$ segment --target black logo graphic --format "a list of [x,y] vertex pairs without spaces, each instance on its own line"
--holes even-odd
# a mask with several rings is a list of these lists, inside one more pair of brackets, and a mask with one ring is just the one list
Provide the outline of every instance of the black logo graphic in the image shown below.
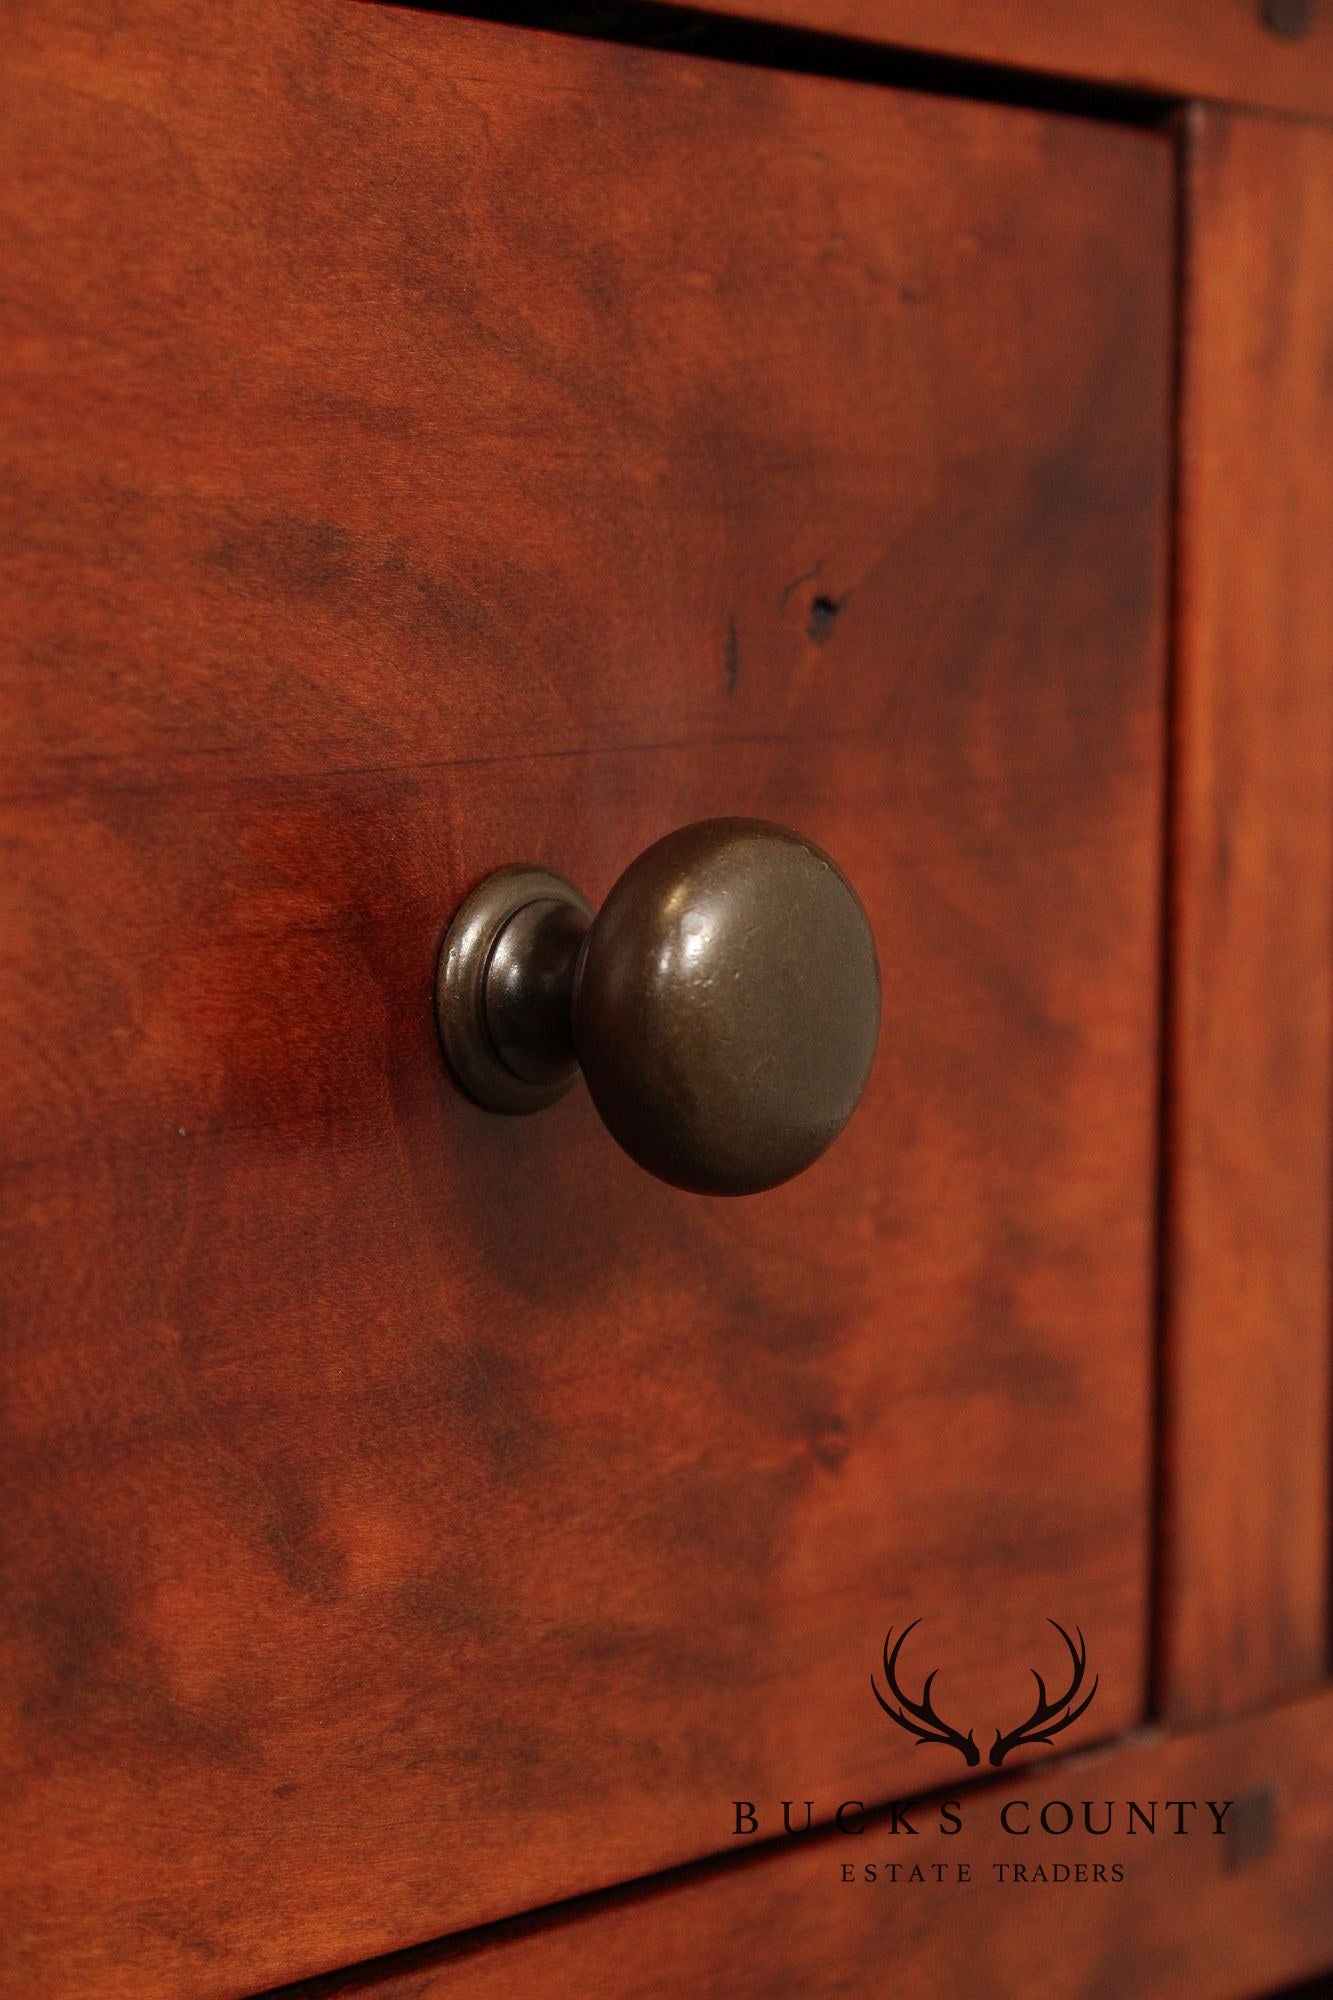
[[1073,1706],[1082,1686],[1087,1664],[1086,1643],[1077,1625],[1078,1646],[1056,1620],[1048,1619],[1068,1648],[1072,1665],[1072,1677],[1066,1693],[1054,1701],[1048,1699],[1044,1681],[1036,1669],[1031,1669],[1038,1690],[1038,1700],[1030,1716],[1010,1732],[1003,1734],[998,1730],[989,1757],[991,1765],[1000,1766],[1011,1750],[1031,1744],[1049,1744],[1055,1735],[1067,1728],[1086,1711],[1097,1691],[1099,1676],[1095,1677],[1091,1689],[1077,1706]]
[[971,1728],[965,1738],[935,1712],[930,1700],[931,1688],[939,1669],[932,1669],[925,1681],[920,1701],[914,1703],[899,1686],[896,1675],[899,1654],[908,1635],[921,1621],[917,1619],[905,1627],[891,1653],[889,1649],[893,1628],[886,1634],[883,1651],[883,1669],[888,1689],[901,1706],[895,1708],[881,1694],[873,1673],[871,1677],[872,1690],[879,1705],[892,1720],[915,1737],[918,1745],[933,1743],[947,1744],[959,1751],[967,1765],[974,1766],[980,1762],[980,1755]]
[[[1086,1643],[1077,1625],[1078,1645],[1057,1621],[1048,1619],[1068,1648],[1073,1671],[1067,1692],[1051,1701],[1043,1677],[1036,1669],[1030,1669],[1038,1689],[1038,1700],[1030,1716],[1006,1733],[997,1728],[989,1754],[990,1765],[999,1767],[1012,1750],[1036,1744],[1050,1744],[1054,1737],[1084,1714],[1096,1693],[1100,1679],[1096,1676],[1088,1693],[1079,1701],[1087,1664]],[[907,1636],[921,1622],[918,1618],[904,1628],[890,1651],[893,1627],[886,1634],[883,1650],[883,1671],[887,1689],[897,1706],[881,1693],[875,1675],[871,1675],[872,1691],[881,1709],[898,1725],[914,1737],[917,1744],[937,1743],[955,1748],[969,1767],[979,1765],[981,1756],[971,1727],[965,1736],[939,1716],[932,1703],[930,1691],[940,1669],[935,1668],[927,1675],[919,1700],[913,1701],[902,1688],[897,1678],[899,1656]]]

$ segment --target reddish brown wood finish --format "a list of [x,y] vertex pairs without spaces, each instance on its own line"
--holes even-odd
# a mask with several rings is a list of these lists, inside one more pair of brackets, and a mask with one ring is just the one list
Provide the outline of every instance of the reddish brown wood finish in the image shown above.
[[1070,0],[720,0],[707,11],[852,36],[928,54],[1031,70],[1113,86],[1328,117],[1333,114],[1333,13],[1322,0],[1310,0],[1304,31],[1290,38],[1266,25],[1263,0],[1096,0],[1096,4],[1070,4]]
[[1188,128],[1189,207],[1183,417],[1174,1006],[1170,1119],[1173,1163],[1169,1246],[1170,1470],[1162,1696],[1171,1715],[1206,1720],[1291,1693],[1325,1677],[1328,1639],[1330,1335],[1330,1105],[1333,774],[1333,413],[1328,360],[1333,314],[1333,132],[1251,117],[1198,113]]
[[[1243,2000],[1328,1968],[1333,1956],[1333,1694],[1326,1692],[1256,1718],[1169,1740],[1155,1734],[1015,1778],[960,1801],[961,1831],[944,1835],[931,1805],[909,1815],[919,1835],[889,1838],[881,1824],[860,1837],[826,1837],[604,1899],[407,1957],[402,1963],[301,1986],[298,2000],[504,2000],[535,1994],[546,2000],[657,2000],[665,1992],[713,2000],[832,2000],[860,1993],[903,2000],[972,2000],[976,1994],[1058,2000]],[[1124,1833],[1128,1799],[1158,1802],[1158,1824],[1176,1826],[1167,1799],[1198,1801],[1185,1825],[1211,1827],[1206,1801],[1232,1801],[1223,1833]],[[1093,1800],[1099,1825],[1109,1798],[1118,1808],[1111,1834],[1044,1836],[1038,1821],[1044,1802]],[[1121,1865],[1123,1881],[1015,1882],[1015,1863]],[[847,1862],[919,1864],[927,1881],[841,1881]],[[1034,1833],[1006,1838],[998,1815],[1011,1798],[1030,1801],[1012,1817]],[[970,1883],[955,1879],[959,1861],[973,1865]]]
[[[948,1778],[953,1753],[914,1749],[870,1701],[868,1672],[887,1622],[923,1615],[922,1655],[959,1712],[1013,1719],[1054,1614],[1085,1626],[1103,1683],[1085,1733],[1121,1730],[1141,1713],[1145,1651],[1172,173],[1167,144],[1148,134],[344,4],[42,4],[11,13],[0,129],[5,377],[4,939],[7,1574],[0,1637],[11,1827],[3,1857],[5,1993],[203,2000],[329,1966],[715,1849],[735,1791],[890,1794]],[[447,1088],[430,1024],[433,960],[450,907],[486,867],[530,854],[601,895],[622,863],[665,827],[717,810],[789,819],[831,849],[867,897],[887,972],[885,1047],[865,1108],[827,1160],[789,1190],[743,1205],[691,1201],[636,1174],[577,1099],[534,1121],[488,1120]]]

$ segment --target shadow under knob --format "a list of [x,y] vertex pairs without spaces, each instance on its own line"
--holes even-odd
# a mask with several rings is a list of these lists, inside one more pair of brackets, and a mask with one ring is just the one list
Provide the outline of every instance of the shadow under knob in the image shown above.
[[590,924],[588,904],[564,879],[537,868],[506,868],[487,878],[459,909],[447,933],[437,980],[437,1015],[446,1056],[462,1088],[486,1107],[511,1113],[539,1109],[564,1093],[581,1067],[594,1105],[617,1142],[648,1171],[680,1188],[714,1194],[748,1194],[779,1185],[815,1161],[847,1123],[868,1077],[878,1032],[881,993],[873,939],[862,905],[839,868],[813,843],[768,822],[737,818],[699,822],[668,835],[640,855],[621,876]]

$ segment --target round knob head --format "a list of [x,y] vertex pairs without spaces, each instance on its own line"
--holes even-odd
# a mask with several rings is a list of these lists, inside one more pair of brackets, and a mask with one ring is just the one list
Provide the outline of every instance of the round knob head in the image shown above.
[[587,1085],[601,1118],[625,1151],[656,1176],[690,1191],[717,1194],[757,1193],[795,1176],[821,1155],[847,1122],[867,1080],[879,1029],[880,987],[875,949],[866,914],[842,872],[817,846],[780,827],[750,818],[703,821],[671,833],[637,858],[615,884],[588,934],[574,1009],[574,1040]]

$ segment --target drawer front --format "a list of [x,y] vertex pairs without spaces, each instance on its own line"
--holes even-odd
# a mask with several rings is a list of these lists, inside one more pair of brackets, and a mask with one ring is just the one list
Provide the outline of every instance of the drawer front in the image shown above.
[[[1054,1619],[1083,1627],[1101,1684],[1079,1737],[1114,1734],[1142,1712],[1150,1544],[1153,1208],[1172,223],[1170,151],[1156,134],[355,4],[128,0],[110,16],[50,0],[17,9],[4,81],[6,454],[3,831],[15,914],[5,933],[5,1442],[4,1744],[16,1830],[4,1848],[6,1993],[220,1996],[346,1961],[726,1846],[733,1801],[880,1799],[969,1776],[951,1747],[917,1747],[872,1701],[885,1628],[921,1618],[903,1668],[981,1740],[1024,1707]],[[433,963],[451,908],[491,866],[540,859],[600,897],[631,855],[674,824],[731,811],[792,823],[833,853],[866,899],[885,972],[882,1047],[863,1107],[824,1161],[772,1195],[717,1203],[653,1183],[616,1151],[580,1092],[531,1120],[489,1117],[449,1087],[431,1022]]]

